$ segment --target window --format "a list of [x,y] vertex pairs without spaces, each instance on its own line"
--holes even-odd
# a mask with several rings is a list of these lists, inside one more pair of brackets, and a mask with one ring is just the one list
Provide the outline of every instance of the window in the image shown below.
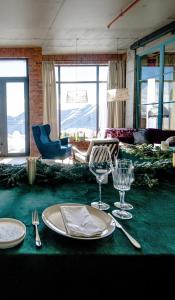
[[137,89],[136,126],[143,128],[158,128],[175,130],[175,62],[175,37],[168,40],[157,46],[152,49],[148,49],[145,53],[142,53],[137,56]]
[[146,55],[141,58],[141,69],[140,90],[140,126],[138,127],[144,128],[148,127],[149,128],[157,128],[158,124],[158,105],[159,87],[160,65],[159,66],[160,57],[159,52],[154,52],[156,53],[151,53],[150,55]]
[[28,88],[27,65],[27,61],[24,59],[1,59],[0,62],[0,110],[1,114],[0,119],[0,156],[7,156],[26,155],[28,152],[28,137],[27,133],[28,129],[27,127],[28,119]]
[[107,86],[107,78],[108,66],[90,65],[79,65],[75,66],[55,66],[56,77],[58,108],[58,116],[60,133],[62,136],[66,135],[74,137],[95,137],[99,131],[103,131],[106,126],[107,106],[106,100]]
[[13,59],[4,59],[0,60],[0,77],[26,77],[27,75],[27,69],[26,60],[20,59],[19,60]]

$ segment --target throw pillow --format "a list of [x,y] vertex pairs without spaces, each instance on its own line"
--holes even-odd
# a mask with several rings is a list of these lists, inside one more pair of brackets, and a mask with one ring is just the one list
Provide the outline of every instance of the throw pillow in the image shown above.
[[134,144],[144,144],[144,143],[148,144],[148,142],[145,136],[145,130],[140,130],[138,131],[133,133],[134,139]]
[[168,138],[167,137],[166,142],[169,142],[169,146],[175,146],[175,136],[172,136]]

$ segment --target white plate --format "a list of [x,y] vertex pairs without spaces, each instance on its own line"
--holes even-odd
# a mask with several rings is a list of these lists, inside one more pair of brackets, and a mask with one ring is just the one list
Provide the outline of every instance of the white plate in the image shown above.
[[100,236],[86,237],[82,237],[72,236],[67,233],[62,217],[60,207],[63,206],[79,206],[82,204],[74,203],[63,203],[59,205],[59,204],[51,206],[47,208],[43,211],[42,216],[43,221],[49,228],[58,233],[65,236],[76,239],[90,240],[95,239],[100,239],[106,237],[111,234],[115,229],[115,224],[112,218],[106,213],[102,211],[87,205],[86,206],[95,224],[101,228],[105,228]]
[[9,218],[0,218],[0,249],[4,249],[13,247],[17,245],[22,242],[22,241],[25,237],[26,233],[26,226],[20,221],[15,219]]

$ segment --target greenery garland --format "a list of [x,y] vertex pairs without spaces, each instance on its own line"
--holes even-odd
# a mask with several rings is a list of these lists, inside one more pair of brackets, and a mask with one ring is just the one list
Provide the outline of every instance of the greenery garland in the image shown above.
[[154,146],[151,144],[132,145],[127,144],[127,146],[123,144],[123,145],[120,146],[120,153],[119,153],[121,156],[126,155],[130,156],[135,160],[144,160],[154,161],[168,159],[172,159],[172,152],[170,151],[164,151],[158,146]]
[[26,166],[24,165],[16,165],[4,164],[0,164],[0,185],[10,187],[16,186],[20,184],[21,183],[27,183],[28,178],[27,177],[27,173]]
[[163,180],[174,180],[174,170],[172,166],[172,152],[168,151],[164,151],[158,146],[154,146],[151,144],[132,145],[126,144],[120,145],[119,158],[124,159],[132,159],[134,164],[135,174],[135,185],[145,185],[151,188],[156,185]]
[[150,189],[154,186],[159,184],[159,182],[166,180],[170,180],[174,179],[174,171],[172,167],[172,163],[171,159],[159,159],[161,160],[151,161],[142,161],[144,162],[135,161],[134,163],[135,185],[138,186],[142,186],[144,185],[149,187]]
[[[58,164],[49,165],[45,163],[44,164],[41,160],[37,160],[36,167],[36,175],[35,184],[42,185],[48,184],[49,185],[58,185],[59,183],[74,182],[96,182],[95,176],[90,172],[88,164],[82,163],[76,163],[72,165]],[[170,180],[174,179],[174,170],[172,167],[172,163],[171,159],[161,159],[157,160],[151,161],[146,160],[141,162],[142,161],[134,161],[134,170],[135,180],[133,185],[138,186],[147,186],[151,188],[156,185],[158,185],[160,181],[167,179]],[[0,185],[8,187],[12,187],[17,186],[23,184],[28,184],[27,166],[26,164],[20,165],[10,165],[0,164]],[[110,175],[108,180],[112,182],[112,176]]]
[[50,185],[55,185],[59,183],[74,182],[91,182],[95,181],[95,177],[89,170],[88,164],[74,163],[76,164],[71,165],[59,164],[55,164],[51,165],[45,164],[38,160],[37,163],[37,169],[36,184],[42,184],[46,183]]

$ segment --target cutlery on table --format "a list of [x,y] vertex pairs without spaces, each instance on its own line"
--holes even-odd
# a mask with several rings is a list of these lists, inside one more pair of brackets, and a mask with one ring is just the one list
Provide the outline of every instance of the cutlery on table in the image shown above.
[[109,213],[108,212],[109,217],[110,215],[111,217],[114,221],[115,222],[115,226],[123,231],[123,233],[127,236],[130,241],[136,248],[140,249],[141,247],[141,245],[128,233],[116,219]]
[[35,234],[36,232],[35,242],[37,247],[41,247],[42,243],[41,245],[41,242],[38,230],[39,221],[38,214],[37,210],[36,209],[33,213],[32,211],[32,223],[35,227]]

